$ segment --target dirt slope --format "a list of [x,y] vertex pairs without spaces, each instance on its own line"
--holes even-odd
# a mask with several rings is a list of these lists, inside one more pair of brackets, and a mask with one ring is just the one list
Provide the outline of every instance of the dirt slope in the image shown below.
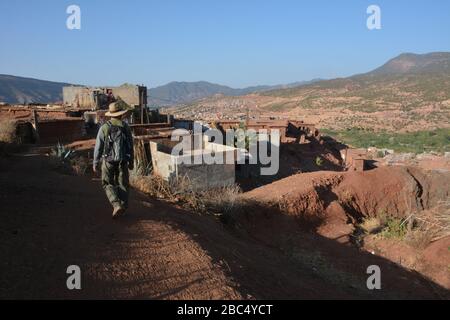
[[428,209],[449,198],[450,194],[450,172],[436,171],[426,171],[411,167],[397,166],[399,167],[381,167],[373,170],[361,172],[316,172],[293,175],[289,177],[250,191],[243,195],[245,199],[268,203],[282,203],[288,207],[287,211],[295,215],[306,214],[313,216],[324,212],[333,201],[338,201],[345,206],[346,211],[356,218],[367,216],[375,216],[383,211],[392,215],[404,216],[418,210]]
[[[363,253],[323,237],[300,232],[298,225],[289,220],[284,222],[267,216],[254,222],[253,226],[228,230],[212,217],[199,216],[146,197],[135,192],[132,197],[129,216],[114,222],[110,217],[110,209],[98,181],[87,177],[67,176],[56,171],[44,156],[9,158],[0,169],[0,197],[1,201],[0,226],[0,298],[109,298],[210,299],[273,298],[277,299],[360,298],[439,298],[443,296],[428,281],[381,258]],[[369,264],[380,264],[384,270],[387,292],[369,292],[365,286],[366,275],[365,270]],[[80,265],[82,272],[82,290],[74,292],[66,289],[66,267],[73,264]],[[285,242],[276,241],[275,235],[289,241],[298,241],[302,244],[293,251],[286,250]],[[243,217],[258,215],[259,211],[243,212]]]
[[[438,171],[426,171],[410,167],[383,167],[365,172],[318,172],[295,175],[253,190],[243,195],[244,199],[260,209],[261,214],[253,214],[241,219],[241,223],[247,225],[251,233],[260,240],[276,245],[284,250],[298,255],[304,262],[310,260],[315,266],[319,260],[325,267],[321,273],[330,273],[330,265],[334,274],[339,269],[341,274],[354,274],[357,269],[370,264],[383,265],[384,280],[390,288],[391,293],[396,289],[404,291],[412,290],[421,281],[411,281],[417,271],[425,275],[423,285],[434,288],[440,297],[450,297],[450,274],[448,269],[450,237],[444,238],[433,243],[424,249],[415,248],[399,241],[390,241],[368,237],[366,243],[354,243],[360,240],[354,233],[356,227],[364,217],[380,216],[384,214],[405,218],[412,213],[433,208],[442,201],[448,201],[450,193],[450,172]],[[404,267],[415,272],[399,276],[406,270],[396,269],[393,265]],[[376,256],[387,258],[378,261]],[[272,233],[267,226],[278,232]],[[311,250],[316,254],[311,258]],[[345,282],[351,283],[347,276]],[[300,229],[308,232],[299,233]],[[357,247],[362,250],[357,254]]]
[[[0,230],[0,298],[152,298],[175,299],[304,298],[332,298],[353,297],[352,292],[345,292],[322,279],[315,277],[310,270],[293,267],[289,260],[277,250],[260,244],[250,238],[234,235],[214,219],[195,215],[134,193],[129,216],[114,222],[110,217],[110,208],[98,182],[88,177],[79,177],[64,175],[55,171],[44,156],[12,157],[0,170],[0,198],[2,203]],[[68,291],[65,286],[67,265],[78,264],[82,270],[82,292]]]

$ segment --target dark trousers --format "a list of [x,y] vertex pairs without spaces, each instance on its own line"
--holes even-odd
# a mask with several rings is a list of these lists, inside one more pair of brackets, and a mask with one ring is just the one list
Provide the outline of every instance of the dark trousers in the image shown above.
[[114,206],[120,205],[126,208],[128,207],[129,187],[129,177],[128,164],[126,161],[118,163],[111,163],[103,160],[102,165],[102,185],[105,192],[110,203]]

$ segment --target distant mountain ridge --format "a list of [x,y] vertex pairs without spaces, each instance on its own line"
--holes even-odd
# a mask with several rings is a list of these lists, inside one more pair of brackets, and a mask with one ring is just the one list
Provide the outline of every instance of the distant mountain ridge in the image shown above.
[[[148,89],[149,106],[159,106],[176,105],[191,102],[218,94],[233,96],[245,95],[251,93],[280,88],[286,88],[312,82],[309,81],[305,82],[298,82],[286,85],[268,86],[256,86],[240,89],[236,89],[226,86],[203,81],[196,82],[172,82],[165,85]],[[73,84],[50,81],[24,77],[0,74],[0,102],[15,104],[40,103],[52,103],[62,101],[62,88]]]
[[302,85],[321,80],[319,79],[315,79],[310,81],[297,82],[285,85],[276,85],[272,86],[266,85],[248,87],[240,89],[237,89],[226,86],[203,81],[193,82],[171,82],[165,85],[154,88],[148,90],[149,102],[150,106],[170,106],[189,103],[201,99],[220,94],[227,96],[237,96],[244,95],[255,92],[260,92],[277,89],[288,88]]
[[393,78],[418,77],[424,78],[428,75],[430,79],[442,76],[446,77],[450,75],[450,52],[434,52],[425,54],[403,53],[391,59],[381,66],[371,71],[343,78],[338,78],[326,80],[315,81],[311,83],[288,88],[275,89],[262,93],[268,95],[283,96],[295,94],[296,91],[309,87],[326,89],[342,85],[346,86],[363,85],[376,81],[380,83],[393,81]]
[[63,83],[16,76],[0,74],[0,102],[10,103],[12,104],[16,103],[21,104],[41,102],[42,103],[48,103],[62,101],[62,88],[70,84],[66,83]]
[[418,73],[416,72],[424,73],[428,72],[432,73],[439,72],[446,72],[450,71],[450,52],[434,52],[432,53],[422,54],[404,53],[390,60],[380,67],[364,75],[388,75],[397,74],[397,75],[409,73]]

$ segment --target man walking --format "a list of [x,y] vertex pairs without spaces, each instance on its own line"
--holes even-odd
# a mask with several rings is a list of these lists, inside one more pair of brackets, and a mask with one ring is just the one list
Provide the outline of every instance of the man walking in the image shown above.
[[102,185],[109,201],[113,207],[112,217],[115,218],[123,214],[128,207],[129,185],[129,170],[133,170],[134,159],[133,144],[133,140],[131,130],[127,123],[122,120],[128,111],[127,104],[120,100],[109,105],[109,110],[105,115],[111,119],[104,124],[100,129],[97,136],[94,154],[93,171],[96,173],[101,160],[101,167]]

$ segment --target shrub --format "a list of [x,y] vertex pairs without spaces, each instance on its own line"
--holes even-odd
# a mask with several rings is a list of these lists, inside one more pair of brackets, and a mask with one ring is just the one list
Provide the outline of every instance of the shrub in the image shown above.
[[62,161],[63,161],[69,158],[72,153],[72,150],[69,149],[64,145],[60,143],[58,143],[55,147],[51,149],[50,155],[58,158]]
[[440,239],[450,236],[450,201],[442,201],[434,208],[411,215],[405,219],[389,217],[386,213],[382,211],[375,217],[367,217],[358,225],[359,230],[363,232],[359,234],[363,237],[368,234],[377,234],[382,237],[388,239],[397,239],[402,240],[414,248],[422,249],[426,248],[429,244]]
[[0,142],[6,143],[10,143],[11,144],[16,142],[17,138],[16,132],[16,128],[17,126],[16,121],[8,119],[2,119],[4,120],[0,120]]
[[381,232],[381,236],[388,239],[394,238],[397,239],[404,239],[408,231],[408,228],[405,220],[397,218],[395,218],[389,217],[391,218],[387,218],[386,224],[385,226]]
[[56,159],[56,168],[63,173],[69,174],[82,175],[86,174],[86,172],[89,166],[88,160],[84,157],[80,156],[76,156],[74,151],[68,148],[64,144],[59,143],[51,150],[50,155]]
[[382,151],[377,151],[377,158],[384,158],[385,157],[385,153]]

